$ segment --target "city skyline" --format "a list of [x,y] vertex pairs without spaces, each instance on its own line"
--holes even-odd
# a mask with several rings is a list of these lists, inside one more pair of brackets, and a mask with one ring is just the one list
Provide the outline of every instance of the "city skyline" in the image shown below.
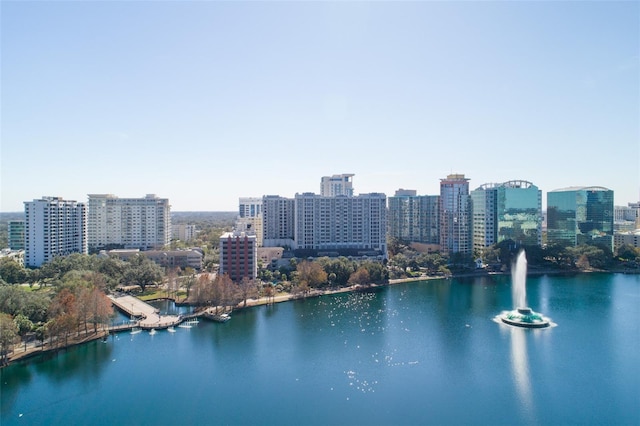
[[85,203],[90,193],[109,193],[124,198],[154,193],[169,199],[173,211],[237,211],[239,198],[320,192],[320,177],[353,172],[354,194],[378,192],[391,196],[400,188],[416,190],[419,195],[438,195],[440,179],[455,173],[466,174],[472,190],[486,183],[522,179],[540,187],[546,207],[546,192],[573,186],[602,186],[614,191],[616,206],[640,201],[640,58],[640,5],[636,2],[199,2],[3,2],[1,15],[2,57],[0,212],[24,211],[24,202],[50,195]]

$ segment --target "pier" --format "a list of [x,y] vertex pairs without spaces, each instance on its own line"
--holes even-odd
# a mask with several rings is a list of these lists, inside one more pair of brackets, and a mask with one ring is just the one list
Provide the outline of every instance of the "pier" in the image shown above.
[[180,324],[184,320],[196,315],[193,314],[188,316],[168,315],[160,315],[158,309],[135,297],[128,295],[123,296],[109,296],[114,306],[137,321],[130,322],[132,323],[113,327],[113,331],[117,331],[124,330],[135,327],[139,327],[143,329],[161,329]]

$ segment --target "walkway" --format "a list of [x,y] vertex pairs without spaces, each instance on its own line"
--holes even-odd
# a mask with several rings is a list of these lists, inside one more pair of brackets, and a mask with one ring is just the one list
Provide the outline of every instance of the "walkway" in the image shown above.
[[165,328],[179,324],[183,318],[176,315],[160,315],[159,310],[139,299],[129,295],[116,297],[114,296],[109,296],[113,304],[128,315],[139,319],[137,326],[145,329],[158,328]]

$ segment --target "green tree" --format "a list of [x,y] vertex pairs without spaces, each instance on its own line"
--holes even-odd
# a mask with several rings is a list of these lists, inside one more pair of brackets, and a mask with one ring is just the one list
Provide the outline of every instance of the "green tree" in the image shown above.
[[8,355],[12,350],[14,344],[18,338],[18,328],[9,314],[0,313],[0,365],[4,365],[7,363]]
[[640,249],[633,246],[629,244],[623,244],[617,248],[616,253],[618,258],[624,261],[634,261],[640,258]]
[[33,330],[34,325],[32,321],[23,314],[19,314],[13,319],[18,331],[18,335],[24,340],[24,347],[26,351],[26,346],[27,342],[24,339],[27,334]]
[[163,278],[163,269],[144,255],[140,254],[129,259],[128,264],[124,272],[124,280],[130,285],[139,285],[144,292],[147,286],[162,282]]
[[15,260],[7,257],[3,257],[5,258],[0,258],[0,277],[6,282],[10,284],[15,284],[22,283],[26,282],[28,278],[28,274],[26,269]]

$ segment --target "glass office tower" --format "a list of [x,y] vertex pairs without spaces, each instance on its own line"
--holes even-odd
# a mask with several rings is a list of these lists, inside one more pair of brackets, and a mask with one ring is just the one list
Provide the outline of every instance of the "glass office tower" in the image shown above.
[[511,240],[520,245],[540,245],[542,231],[542,194],[538,187],[525,180],[513,180],[497,184],[485,184],[471,192],[473,207],[473,227],[474,249],[480,250],[505,240]]
[[547,240],[549,244],[576,245],[587,244],[604,245],[613,250],[614,195],[613,191],[602,187],[572,187],[552,191],[547,193]]

